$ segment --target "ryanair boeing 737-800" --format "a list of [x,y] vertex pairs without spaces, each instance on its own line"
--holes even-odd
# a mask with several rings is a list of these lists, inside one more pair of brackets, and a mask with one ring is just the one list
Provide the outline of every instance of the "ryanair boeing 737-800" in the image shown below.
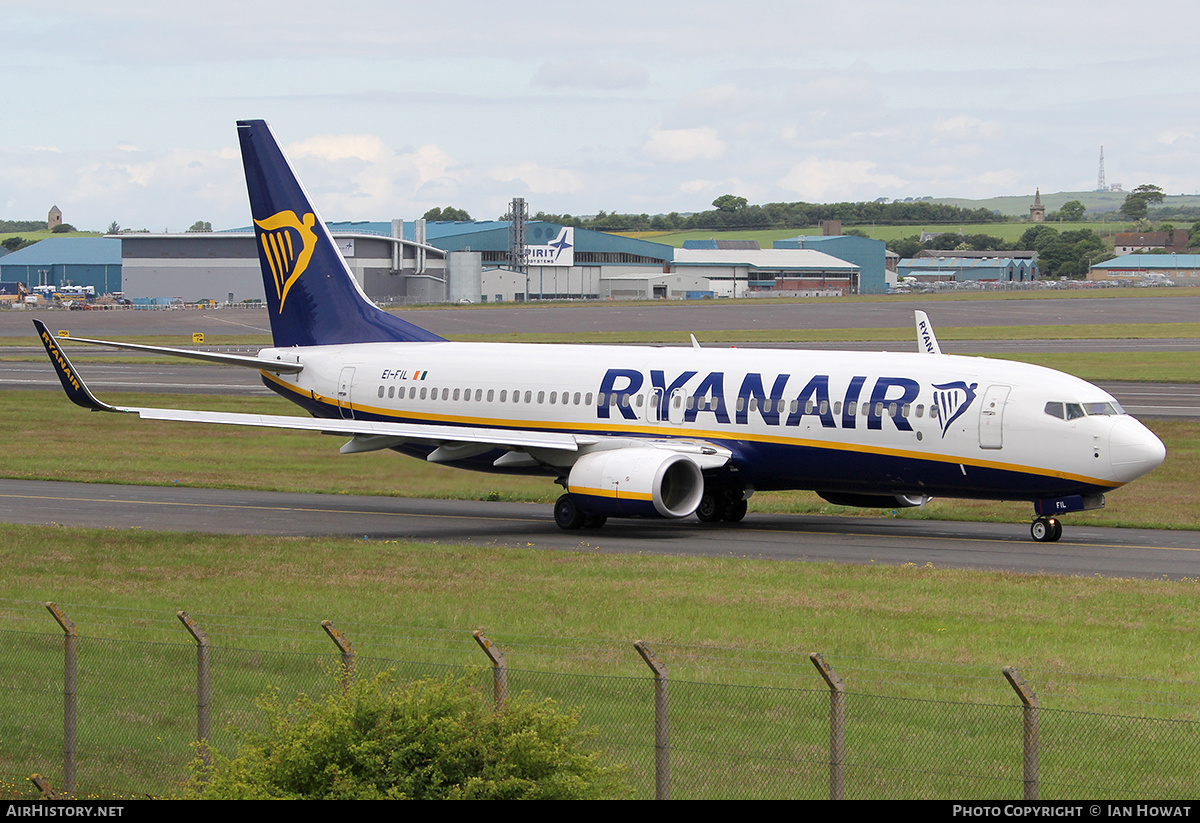
[[274,344],[250,357],[73,338],[69,340],[160,352],[259,369],[266,385],[316,418],[114,407],[102,402],[89,391],[43,323],[34,322],[69,397],[83,407],[152,419],[312,430],[349,436],[342,453],[388,449],[433,462],[481,471],[545,475],[565,488],[554,507],[555,521],[564,529],[601,526],[607,517],[697,517],[704,521],[740,521],[755,490],[807,489],[837,504],[888,507],[917,505],[933,496],[1032,501],[1034,539],[1051,542],[1062,536],[1059,514],[1103,506],[1103,494],[1157,467],[1166,455],[1161,441],[1100,388],[1058,371],[1024,364],[942,354],[925,314],[917,312],[918,354],[729,349],[673,348],[449,342],[377,307],[365,297],[265,121],[242,121],[238,128]]

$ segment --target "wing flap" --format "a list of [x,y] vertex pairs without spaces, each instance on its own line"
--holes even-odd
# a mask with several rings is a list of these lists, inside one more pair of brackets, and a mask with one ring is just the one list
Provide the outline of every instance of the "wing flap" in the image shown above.
[[251,414],[152,408],[128,408],[119,410],[134,413],[145,419],[180,422],[232,425],[311,431],[359,436],[379,436],[401,438],[405,441],[430,444],[457,443],[489,444],[511,448],[545,448],[572,451],[579,449],[574,436],[565,433],[422,424],[413,424],[371,421],[310,418],[292,416]]

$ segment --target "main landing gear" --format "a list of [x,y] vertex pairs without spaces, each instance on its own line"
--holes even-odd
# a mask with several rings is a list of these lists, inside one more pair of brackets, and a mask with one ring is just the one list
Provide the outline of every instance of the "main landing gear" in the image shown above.
[[1034,540],[1040,542],[1056,542],[1062,537],[1063,529],[1061,522],[1057,518],[1051,517],[1038,517],[1033,522],[1031,526],[1031,535]]
[[746,515],[748,506],[746,500],[726,491],[719,491],[711,492],[706,490],[696,511],[697,518],[702,522],[708,523],[720,521],[731,522],[740,522]]
[[556,524],[563,530],[573,530],[583,528],[599,528],[605,524],[607,518],[604,516],[587,514],[580,509],[570,494],[564,494],[559,497],[554,506],[554,516]]

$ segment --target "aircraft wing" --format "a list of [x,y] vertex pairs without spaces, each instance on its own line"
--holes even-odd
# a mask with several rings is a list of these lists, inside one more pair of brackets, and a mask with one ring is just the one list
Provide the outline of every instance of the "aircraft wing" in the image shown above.
[[[342,453],[370,451],[410,443],[438,446],[429,458],[433,462],[447,462],[483,453],[493,448],[538,452],[542,450],[559,453],[618,448],[634,445],[652,446],[687,454],[704,469],[719,468],[733,456],[728,449],[701,441],[666,439],[660,440],[533,430],[317,418],[140,407],[119,407],[100,401],[86,385],[43,322],[34,320],[40,337],[67,395],[75,404],[93,411],[137,414],[142,419],[262,427],[351,435],[353,439],[341,448]],[[273,361],[261,361],[260,369],[271,371],[278,365]]]

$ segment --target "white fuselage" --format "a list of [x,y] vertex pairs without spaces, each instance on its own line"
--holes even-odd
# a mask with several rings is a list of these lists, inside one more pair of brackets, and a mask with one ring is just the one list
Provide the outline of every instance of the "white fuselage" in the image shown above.
[[[264,350],[259,357],[303,363],[299,375],[263,375],[269,386],[321,417],[564,432],[658,440],[683,439],[718,444],[734,453],[729,465],[748,487],[1024,499],[1102,492],[1134,479],[1162,462],[1163,444],[1100,388],[1057,371],[1019,363],[948,355],[779,350],[419,342],[364,344]],[[504,470],[478,448],[464,467]],[[1077,415],[1048,413],[1063,407],[1093,408],[1097,413]],[[423,456],[430,448],[398,449]]]

